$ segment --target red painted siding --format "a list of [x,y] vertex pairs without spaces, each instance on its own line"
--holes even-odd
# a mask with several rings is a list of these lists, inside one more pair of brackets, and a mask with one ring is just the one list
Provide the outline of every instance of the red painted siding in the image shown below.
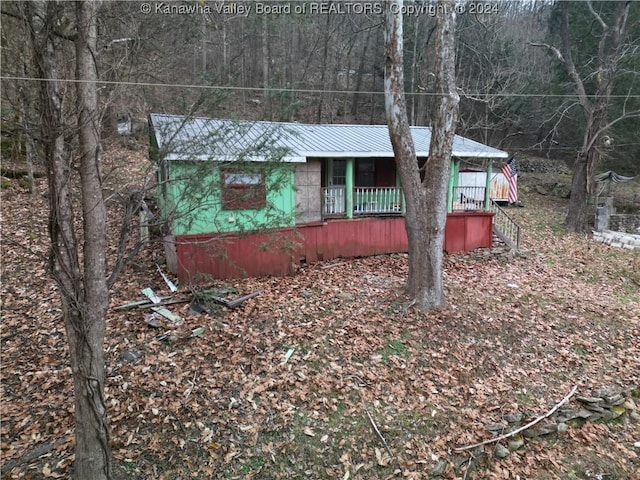
[[[269,275],[281,276],[292,273],[296,265],[303,261],[310,263],[342,257],[357,257],[408,251],[404,217],[368,217],[349,220],[343,219],[307,224],[270,233],[256,233],[244,235],[226,234],[194,235],[176,237],[176,250],[178,262],[178,275],[181,280],[204,280],[208,277],[222,279]],[[445,236],[445,251],[453,253],[491,246],[491,230],[492,214],[483,212],[448,214]]]
[[456,212],[448,214],[445,232],[444,250],[449,253],[465,252],[484,247],[491,247],[492,243],[492,221],[493,213],[489,212]]

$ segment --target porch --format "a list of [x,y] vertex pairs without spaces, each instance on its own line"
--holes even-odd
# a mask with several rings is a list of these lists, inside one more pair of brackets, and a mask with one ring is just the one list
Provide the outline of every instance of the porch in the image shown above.
[[[355,216],[372,215],[402,215],[406,212],[404,195],[400,187],[356,187],[350,190],[345,186],[322,187],[322,218],[341,217],[351,218]],[[489,211],[491,206],[487,202],[485,187],[469,186],[457,186],[450,189],[448,213],[464,211]]]

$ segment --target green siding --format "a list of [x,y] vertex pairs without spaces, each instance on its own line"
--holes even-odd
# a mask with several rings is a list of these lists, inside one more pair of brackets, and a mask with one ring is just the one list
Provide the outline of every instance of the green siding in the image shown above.
[[169,162],[172,180],[167,183],[166,198],[159,202],[163,207],[163,217],[170,222],[171,231],[175,235],[240,232],[295,226],[294,171],[295,165],[287,163],[267,164],[247,164],[248,169],[257,166],[264,168],[267,199],[265,208],[256,209],[226,210],[222,208],[221,181],[220,168],[237,167],[228,163],[222,164],[211,162]]

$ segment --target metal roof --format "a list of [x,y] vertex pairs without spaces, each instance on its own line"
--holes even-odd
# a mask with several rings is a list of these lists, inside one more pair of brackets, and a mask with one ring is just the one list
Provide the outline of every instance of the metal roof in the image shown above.
[[[166,160],[234,160],[240,158],[253,161],[276,159],[292,162],[305,162],[307,157],[338,158],[394,157],[387,125],[309,124],[219,119],[158,114],[150,114],[150,121],[159,148]],[[461,136],[455,135],[452,155],[461,158],[508,158],[508,153]],[[431,127],[411,127],[417,157],[428,157],[431,135]]]

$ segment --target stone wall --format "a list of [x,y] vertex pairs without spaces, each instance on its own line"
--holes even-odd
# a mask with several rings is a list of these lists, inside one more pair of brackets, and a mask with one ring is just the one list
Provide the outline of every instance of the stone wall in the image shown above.
[[593,238],[595,241],[604,243],[614,247],[625,248],[635,250],[640,250],[640,235],[637,235],[614,231],[606,230],[602,231],[593,231]]
[[602,198],[602,204],[596,207],[595,227],[597,231],[609,231],[620,232],[630,234],[640,234],[640,215],[636,214],[618,214],[613,204],[613,197]]
[[609,229],[615,231],[627,233],[634,233],[632,234],[640,233],[640,215],[628,214],[613,214],[609,216]]

